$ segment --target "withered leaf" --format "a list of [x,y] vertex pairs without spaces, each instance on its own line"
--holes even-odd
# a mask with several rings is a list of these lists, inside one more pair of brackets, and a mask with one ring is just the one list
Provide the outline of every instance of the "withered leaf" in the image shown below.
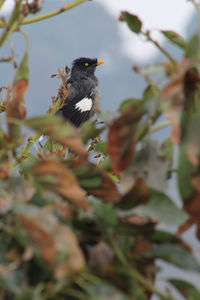
[[107,172],[103,170],[99,167],[89,162],[85,162],[79,161],[78,164],[76,159],[74,162],[75,171],[79,180],[80,184],[88,193],[100,198],[104,201],[107,202],[114,203],[119,201],[120,200],[121,196],[118,189],[116,185]]
[[[56,218],[49,212],[43,209],[34,211],[31,216],[30,211],[27,215],[23,214],[20,215],[20,220],[23,226],[24,227],[33,243],[39,247],[41,255],[45,261],[53,266],[55,276],[59,279],[63,279],[69,277],[82,271],[85,263],[84,257],[74,234],[67,226],[59,224]],[[63,259],[59,258],[59,254],[62,254],[62,258]]]
[[48,115],[41,117],[37,117],[31,118],[25,121],[24,124],[36,130],[40,133],[46,135],[48,135],[53,141],[61,144],[64,146],[68,147],[77,154],[85,158],[89,155],[78,133],[78,130],[72,126],[69,122],[67,122],[59,117],[52,115]]
[[135,151],[136,142],[136,127],[142,116],[142,113],[137,109],[139,107],[131,106],[121,114],[120,118],[115,119],[109,127],[108,138],[108,152],[111,156],[112,160],[112,169],[115,173],[119,173],[125,170],[133,159]]
[[86,193],[80,186],[76,177],[72,172],[65,164],[58,160],[43,160],[38,165],[34,167],[33,171],[39,178],[46,175],[51,175],[56,179],[56,183],[51,185],[50,188],[55,190],[56,191],[64,197],[65,197],[74,203],[78,206],[86,210],[88,206],[86,200]]

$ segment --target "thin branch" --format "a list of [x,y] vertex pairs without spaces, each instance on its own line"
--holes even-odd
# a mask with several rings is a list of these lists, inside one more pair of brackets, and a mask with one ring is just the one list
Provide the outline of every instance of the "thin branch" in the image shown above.
[[[77,6],[89,0],[77,0],[73,2],[62,7],[61,9],[39,16],[25,20],[21,21],[19,25],[24,25],[36,22],[47,19],[60,14]],[[4,27],[5,26],[1,21],[0,24],[0,28]]]
[[164,122],[159,124],[151,128],[150,127],[149,133],[153,133],[159,130],[169,126],[172,125],[171,121],[166,121]]
[[172,57],[170,53],[164,48],[155,40],[151,37],[150,32],[148,29],[147,31],[142,33],[147,39],[149,41],[150,41],[163,53],[174,65],[177,64],[176,60]]
[[25,15],[21,14],[21,5],[23,0],[19,0],[17,3],[15,8],[8,23],[9,24],[4,25],[5,28],[3,33],[1,37],[0,38],[0,48],[10,36],[16,29],[18,26],[22,21]]

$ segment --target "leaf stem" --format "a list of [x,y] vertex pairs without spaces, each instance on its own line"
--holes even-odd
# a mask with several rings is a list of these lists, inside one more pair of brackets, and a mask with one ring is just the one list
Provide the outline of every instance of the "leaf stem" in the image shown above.
[[159,124],[151,128],[150,127],[149,133],[153,133],[159,130],[169,126],[172,125],[171,121],[166,121],[164,122]]
[[[71,3],[67,4],[58,10],[53,11],[40,16],[35,17],[25,20],[21,21],[19,25],[25,25],[36,22],[47,19],[60,14],[77,6],[89,0],[77,0]],[[0,24],[0,28],[4,27],[4,25],[1,21]]]

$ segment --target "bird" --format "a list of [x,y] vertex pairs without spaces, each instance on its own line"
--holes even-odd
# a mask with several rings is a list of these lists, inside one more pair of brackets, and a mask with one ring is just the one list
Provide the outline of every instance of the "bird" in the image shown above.
[[66,120],[72,123],[75,127],[79,127],[93,115],[95,107],[99,104],[101,97],[98,86],[98,80],[94,73],[95,73],[96,67],[105,62],[103,61],[98,61],[97,58],[91,58],[81,57],[73,61],[70,76],[66,84],[70,84],[70,89],[68,95],[65,100],[63,106],[58,110],[56,114],[62,117]]
[[[66,85],[70,84],[70,87],[68,95],[65,100],[63,106],[54,114],[62,117],[67,121],[71,122],[75,127],[79,127],[86,121],[95,113],[94,110],[99,104],[101,97],[98,86],[98,80],[94,73],[95,73],[96,67],[104,63],[104,61],[98,61],[97,58],[92,58],[80,57],[73,61],[69,79],[67,81]],[[39,139],[39,143],[42,147],[41,143],[45,135],[41,135]]]

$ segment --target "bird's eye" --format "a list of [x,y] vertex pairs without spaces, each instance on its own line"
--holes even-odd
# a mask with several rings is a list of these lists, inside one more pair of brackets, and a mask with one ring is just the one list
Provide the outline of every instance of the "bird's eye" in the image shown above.
[[90,65],[86,62],[85,65],[87,67]]

